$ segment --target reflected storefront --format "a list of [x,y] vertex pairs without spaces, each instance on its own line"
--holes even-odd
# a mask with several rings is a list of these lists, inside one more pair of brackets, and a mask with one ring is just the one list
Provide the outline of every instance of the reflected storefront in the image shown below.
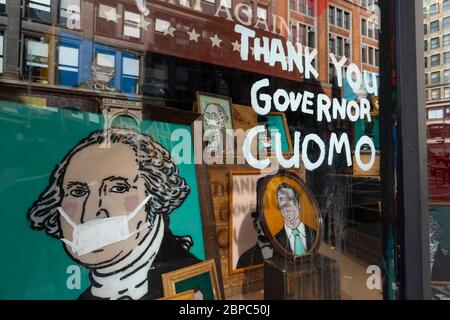
[[[414,295],[407,291],[429,275],[426,267],[411,267],[408,261],[429,261],[428,246],[418,248],[411,259],[411,235],[428,242],[428,224],[422,221],[421,211],[405,213],[414,188],[405,177],[420,152],[407,159],[404,145],[418,143],[403,131],[414,120],[404,116],[404,100],[419,81],[400,87],[408,60],[397,60],[406,49],[395,35],[406,26],[396,23],[399,13],[418,18],[398,1],[292,0],[116,0],[0,0],[0,111],[2,156],[0,160],[3,253],[8,257],[0,279],[0,299],[299,299],[380,299],[429,298],[425,284]],[[430,165],[430,199],[447,201],[442,187],[450,178],[446,172],[445,139],[439,140],[446,127],[437,110],[428,109],[428,122]],[[421,275],[412,280],[408,269]],[[421,193],[410,205],[427,196]]]

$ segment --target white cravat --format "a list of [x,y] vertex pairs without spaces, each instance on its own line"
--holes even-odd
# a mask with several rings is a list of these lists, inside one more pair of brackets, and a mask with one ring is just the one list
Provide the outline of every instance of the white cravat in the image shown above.
[[147,294],[149,285],[147,279],[149,271],[161,245],[164,234],[164,221],[159,214],[156,219],[154,227],[146,237],[146,239],[131,252],[131,254],[119,262],[106,268],[91,270],[91,276],[97,286],[91,286],[91,294],[100,298],[106,298],[114,300],[127,296],[134,300],[138,300]]
[[[298,230],[300,234],[300,237],[305,249],[305,253],[306,252],[310,249],[307,247],[306,238],[305,227],[303,223],[300,223],[296,230]],[[291,251],[294,252],[295,240],[295,238],[292,233],[294,229],[289,228],[286,224],[284,226],[286,234],[290,243]]]

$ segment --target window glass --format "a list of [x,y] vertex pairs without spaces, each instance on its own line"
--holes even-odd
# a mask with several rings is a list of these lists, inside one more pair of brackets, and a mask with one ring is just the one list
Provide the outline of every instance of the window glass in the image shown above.
[[51,21],[51,0],[29,0],[27,1],[28,9],[28,17],[32,19],[38,20],[38,21],[50,23]]
[[[376,1],[347,1],[279,0],[269,1],[197,0],[155,1],[133,0],[29,0],[17,2],[0,0],[0,125],[2,129],[1,179],[0,248],[8,261],[0,265],[0,296],[9,299],[172,299],[179,292],[208,299],[294,299],[361,299],[378,300],[398,296],[395,255],[396,236],[385,220],[383,191],[393,186],[381,173],[387,123],[381,118],[381,95],[394,99],[393,92],[383,93],[381,83],[393,85],[398,82],[381,65],[395,58],[394,45],[389,44],[389,53],[380,52],[380,10]],[[440,51],[440,38],[443,46],[450,44],[450,37],[438,34],[449,25],[446,17],[436,16],[422,23],[427,26],[427,67],[428,97],[436,105],[449,98],[450,71],[448,49]],[[439,118],[431,112],[433,137],[444,137],[446,112]],[[183,275],[190,278],[168,289],[160,279],[179,281]],[[4,25],[13,9],[22,22]],[[385,108],[386,118],[397,119],[397,107]],[[192,277],[194,268],[205,268],[200,277]],[[218,281],[210,282],[209,270],[215,270]],[[316,271],[311,271],[307,259],[313,259]],[[284,278],[289,286],[272,280]],[[1,10],[7,1],[8,14]]]

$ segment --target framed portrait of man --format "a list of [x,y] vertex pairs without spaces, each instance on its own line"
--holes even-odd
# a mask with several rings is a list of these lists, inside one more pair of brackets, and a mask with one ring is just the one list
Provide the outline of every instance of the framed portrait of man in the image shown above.
[[266,176],[266,174],[261,174],[260,170],[234,170],[230,172],[230,191],[229,238],[229,274],[238,273],[261,267],[265,259],[271,258],[273,253],[273,248],[264,233],[257,210],[257,184],[259,180]]
[[260,215],[262,226],[267,237],[274,249],[274,252],[294,262],[304,261],[313,258],[319,247],[322,221],[318,205],[311,191],[304,181],[296,174],[288,171],[284,171],[273,175],[265,177],[258,186],[258,210]]
[[259,135],[258,144],[258,152],[261,153],[271,154],[275,153],[275,135],[278,134],[280,135],[281,150],[284,155],[290,155],[293,151],[292,140],[290,135],[289,128],[287,122],[286,115],[281,112],[272,112],[264,116],[258,115],[258,126],[264,126],[266,130],[265,132]]
[[[12,101],[0,106],[1,124],[5,130],[3,156],[0,161],[1,168],[15,168],[12,175],[0,191],[0,198],[9,199],[3,208],[10,214],[2,216],[4,222],[0,228],[5,240],[1,246],[9,261],[0,266],[1,273],[9,276],[0,278],[0,296],[7,299],[103,299],[107,300],[126,299],[157,299],[163,297],[162,274],[210,259],[218,259],[217,249],[211,244],[215,230],[210,198],[208,173],[205,167],[194,163],[193,157],[182,162],[176,152],[177,142],[171,138],[173,132],[180,131],[191,134],[193,121],[200,116],[196,113],[146,106],[140,119],[125,112],[119,116],[123,120],[106,122],[103,113],[61,108],[37,108],[24,104],[14,105],[15,113],[10,112]],[[20,136],[22,143],[10,144],[5,142]],[[8,241],[14,241],[16,246],[7,246]]]
[[164,295],[169,297],[189,290],[194,290],[194,300],[222,300],[222,295],[219,284],[216,268],[215,260],[209,260],[197,264],[169,272],[162,276],[164,291]]
[[231,147],[234,153],[234,138],[232,134],[227,134],[227,129],[233,129],[232,103],[231,98],[204,92],[197,92],[197,100],[194,106],[194,111],[201,113],[203,122],[202,122],[204,134],[207,142],[205,147],[212,152],[221,154],[226,152],[227,144]]

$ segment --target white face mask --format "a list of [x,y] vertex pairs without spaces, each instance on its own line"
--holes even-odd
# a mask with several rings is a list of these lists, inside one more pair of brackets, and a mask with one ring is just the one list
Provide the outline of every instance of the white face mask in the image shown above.
[[76,224],[71,220],[62,207],[57,208],[60,213],[73,228],[72,238],[72,242],[66,239],[60,239],[66,244],[70,246],[74,252],[81,256],[87,254],[111,244],[125,240],[132,236],[132,235],[149,226],[148,222],[140,229],[130,233],[129,228],[129,221],[135,217],[148,201],[150,196],[138,205],[138,206],[133,212],[119,216],[94,220],[81,224]]

